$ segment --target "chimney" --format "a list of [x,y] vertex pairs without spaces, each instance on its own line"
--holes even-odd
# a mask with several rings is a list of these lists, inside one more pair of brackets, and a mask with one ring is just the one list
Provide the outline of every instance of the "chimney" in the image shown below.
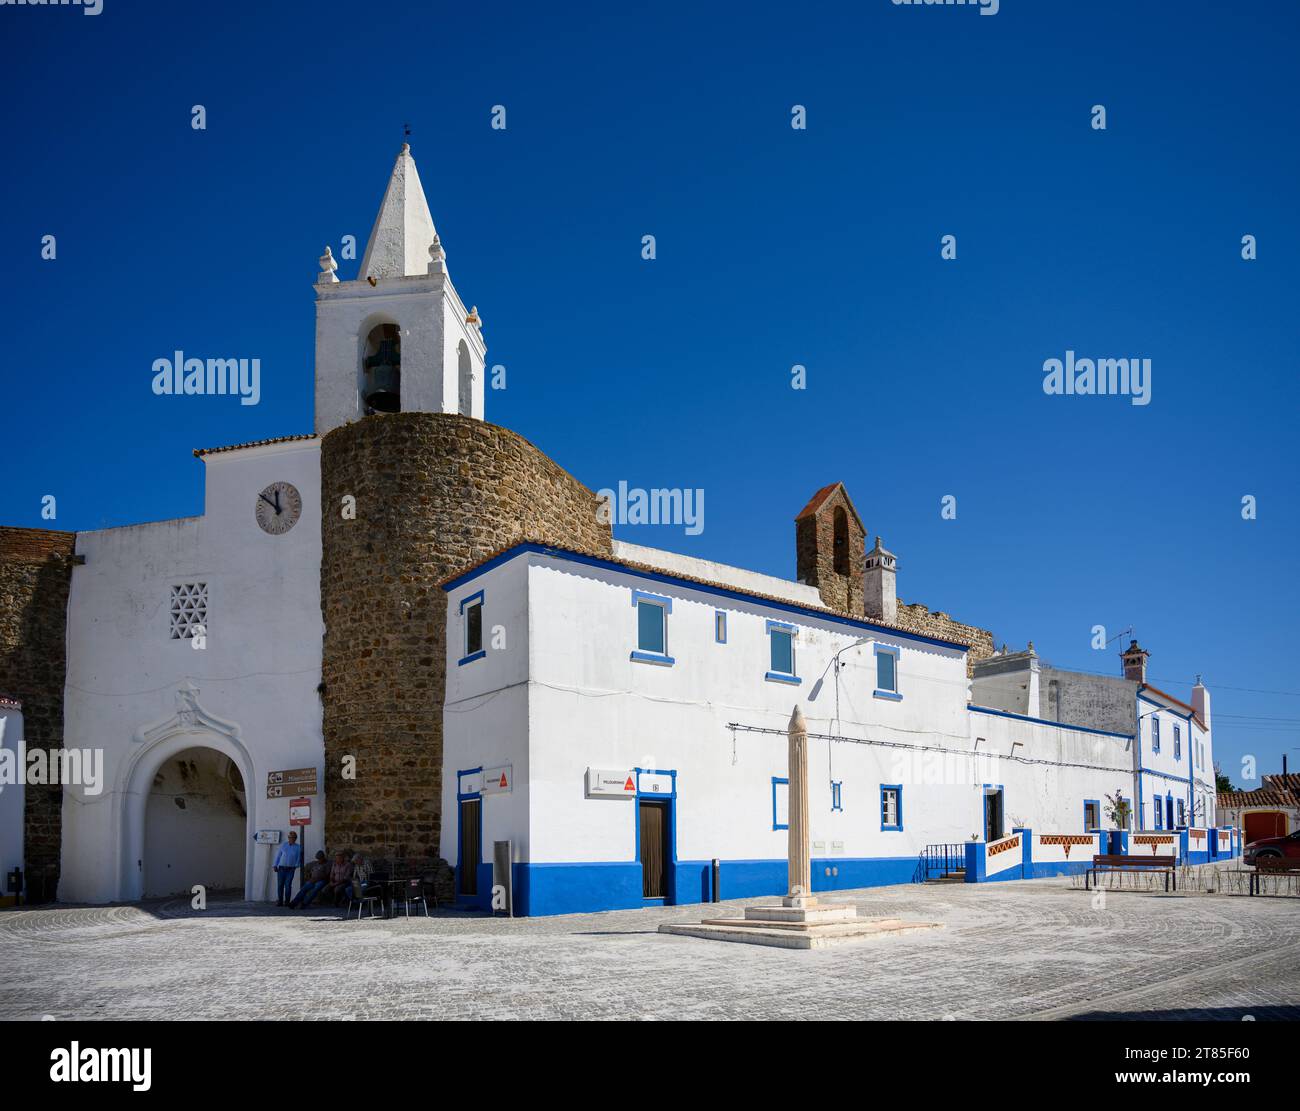
[[1129,648],[1121,654],[1124,678],[1136,681],[1141,684],[1146,685],[1146,663],[1149,656],[1148,652],[1140,648],[1136,640],[1132,640]]
[[866,616],[894,624],[897,615],[896,580],[896,557],[882,547],[881,537],[876,536],[874,549],[866,554],[864,577],[864,603]]
[[1210,696],[1208,690],[1202,683],[1201,677],[1199,674],[1192,690],[1191,703],[1206,730],[1211,730],[1211,715]]

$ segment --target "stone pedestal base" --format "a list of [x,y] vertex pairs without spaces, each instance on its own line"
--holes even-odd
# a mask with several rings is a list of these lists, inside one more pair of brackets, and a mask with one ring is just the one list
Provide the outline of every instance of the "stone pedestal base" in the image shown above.
[[940,928],[938,923],[910,922],[888,917],[858,918],[856,907],[842,904],[822,904],[810,897],[785,897],[779,905],[763,905],[745,908],[744,917],[705,920],[698,924],[663,924],[657,929],[662,933],[797,949],[810,949],[925,929]]

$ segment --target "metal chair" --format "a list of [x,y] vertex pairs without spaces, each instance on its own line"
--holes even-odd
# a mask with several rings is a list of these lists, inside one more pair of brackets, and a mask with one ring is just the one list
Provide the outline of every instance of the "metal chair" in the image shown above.
[[[357,921],[361,920],[361,912],[364,907],[370,907],[370,917],[375,918],[383,917],[383,902],[380,894],[371,886],[359,891],[355,883],[351,888],[345,919],[351,916],[353,906],[357,907]],[[376,905],[379,909],[379,913],[376,913]]]
[[407,917],[410,918],[410,907],[414,903],[423,907],[425,915],[429,918],[429,911],[424,889],[424,881],[418,877],[407,879],[400,890]]

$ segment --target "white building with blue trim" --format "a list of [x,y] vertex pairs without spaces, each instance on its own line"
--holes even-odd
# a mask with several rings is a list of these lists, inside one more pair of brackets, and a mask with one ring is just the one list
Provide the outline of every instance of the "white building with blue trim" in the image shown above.
[[[778,894],[786,882],[786,724],[797,701],[809,722],[814,889],[833,890],[924,880],[937,855],[972,856],[967,880],[1019,878],[1077,870],[1097,851],[1153,851],[1128,841],[1129,832],[1170,827],[1117,822],[1102,806],[1107,795],[1169,802],[1177,771],[1198,744],[1210,768],[1209,732],[1166,697],[1141,725],[1168,717],[1169,744],[1142,765],[1133,727],[1126,732],[973,703],[967,644],[830,609],[816,587],[616,541],[613,558],[524,541],[448,580],[448,667],[444,728],[442,856],[456,866],[459,898],[487,905],[494,883],[505,883],[493,853],[508,842],[514,913],[547,914]],[[1174,822],[1190,813],[1193,795],[1174,797]],[[1182,764],[1172,754],[1172,729],[1180,728]],[[1174,830],[1175,852],[1186,853],[1186,832]]]

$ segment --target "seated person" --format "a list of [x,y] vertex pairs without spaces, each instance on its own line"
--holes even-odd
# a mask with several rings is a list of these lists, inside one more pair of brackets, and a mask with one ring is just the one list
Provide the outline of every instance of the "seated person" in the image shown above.
[[306,881],[289,905],[295,908],[301,906],[305,910],[328,883],[330,872],[330,867],[324,850],[316,852],[314,861],[307,866]]
[[321,892],[324,899],[331,900],[335,906],[345,905],[350,895],[353,867],[344,851],[337,851],[335,855],[328,882]]
[[386,893],[382,885],[371,882],[372,870],[370,865],[363,854],[357,853],[352,859],[351,865],[353,870],[352,889],[356,898],[371,895],[377,896],[384,904],[387,912],[386,899]]

